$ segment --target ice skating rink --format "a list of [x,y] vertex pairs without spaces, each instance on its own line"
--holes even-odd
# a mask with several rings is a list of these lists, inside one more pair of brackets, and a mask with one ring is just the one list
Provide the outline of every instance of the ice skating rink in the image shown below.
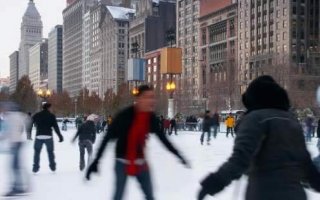
[[[147,156],[151,170],[155,193],[156,200],[195,200],[199,187],[199,181],[208,173],[214,171],[228,158],[231,153],[234,139],[225,137],[225,133],[219,133],[217,139],[211,141],[211,145],[200,145],[200,132],[178,132],[178,136],[169,136],[170,139],[182,153],[190,161],[192,168],[188,169],[181,165],[175,157],[165,149],[155,136],[151,136],[147,144]],[[70,139],[74,136],[76,129],[71,125],[69,125],[68,131],[61,131],[65,138],[64,143],[58,143],[55,137],[55,148],[57,167],[57,171],[53,173],[49,169],[46,149],[44,148],[41,155],[41,166],[40,171],[36,174],[31,174],[33,154],[33,141],[27,141],[25,146],[24,157],[26,167],[32,184],[31,196],[18,198],[24,200],[112,200],[112,196],[114,187],[114,144],[110,143],[100,165],[100,175],[92,177],[92,181],[88,182],[84,180],[84,173],[79,171],[79,155],[77,143],[72,144]],[[213,198],[209,197],[206,199],[225,200],[240,200],[244,199],[244,190],[246,186],[246,178],[244,177],[234,183]],[[2,153],[0,156],[0,194],[6,193],[9,185],[8,155]],[[124,200],[140,200],[144,199],[138,184],[134,178],[130,178],[127,184]],[[316,138],[307,146],[314,156],[317,154],[316,145]],[[318,200],[320,195],[308,190],[308,194],[309,200]],[[100,135],[95,147],[100,143]]]

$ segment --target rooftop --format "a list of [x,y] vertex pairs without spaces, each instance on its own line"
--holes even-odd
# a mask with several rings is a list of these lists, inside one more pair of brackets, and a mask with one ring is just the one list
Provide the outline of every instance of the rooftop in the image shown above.
[[135,12],[135,10],[134,9],[124,8],[126,7],[111,6],[107,6],[107,8],[111,14],[114,19],[129,20],[129,15],[127,14],[134,14]]

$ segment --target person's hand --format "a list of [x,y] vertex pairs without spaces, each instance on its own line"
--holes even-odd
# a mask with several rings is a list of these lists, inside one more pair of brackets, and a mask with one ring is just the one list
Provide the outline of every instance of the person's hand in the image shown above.
[[202,200],[206,197],[205,196],[209,195],[208,194],[204,189],[203,187],[199,192],[198,195],[197,200]]
[[90,178],[92,173],[98,173],[99,169],[98,171],[98,161],[93,161],[95,162],[92,162],[90,166],[88,168],[86,174],[86,176],[85,176],[87,180],[88,180],[92,179]]
[[62,135],[59,136],[59,141],[60,143],[64,141],[64,139]]
[[185,167],[190,169],[191,167],[190,163],[185,159],[184,158],[180,158],[181,163],[184,165],[185,165]]
[[228,183],[227,182],[223,180],[219,174],[215,173],[210,173],[201,183],[202,187],[198,195],[198,200],[202,200],[206,197],[204,196],[210,195],[212,196],[223,190],[226,185],[228,185]]

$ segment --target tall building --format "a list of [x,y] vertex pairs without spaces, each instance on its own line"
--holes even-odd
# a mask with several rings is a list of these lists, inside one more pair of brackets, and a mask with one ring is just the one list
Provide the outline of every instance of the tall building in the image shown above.
[[91,39],[92,37],[91,32],[92,34],[91,28],[92,28],[91,24],[90,9],[83,15],[83,34],[82,41],[83,45],[82,56],[82,88],[85,88],[89,90],[90,93],[92,91],[91,82],[91,71],[92,73],[91,66],[90,56],[91,48]]
[[29,48],[30,48],[42,40],[42,31],[43,27],[40,14],[35,6],[35,3],[31,0],[30,0],[26,11],[23,17],[23,19],[21,25],[21,38],[19,50],[19,70],[18,74],[20,78],[25,75],[29,75]]
[[314,93],[315,86],[319,84],[320,72],[319,20],[319,1],[307,0],[297,0],[293,1],[285,0],[268,0],[266,1],[258,0],[249,2],[239,1],[238,7],[239,11],[239,27],[238,31],[239,39],[239,48],[238,55],[239,59],[238,70],[240,72],[238,76],[241,93],[245,90],[250,81],[259,75],[264,74],[270,74],[286,88],[291,96],[294,106],[300,106],[304,103],[310,104],[304,106],[310,106],[312,102],[303,101],[296,103],[300,99],[314,99],[313,96],[306,97],[308,93]]
[[201,82],[200,76],[201,70],[198,51],[199,41],[198,43],[199,33],[199,24],[198,20],[200,12],[200,0],[178,0],[176,8],[177,16],[177,46],[182,48],[182,57],[183,61],[182,63],[181,88],[179,88],[183,97],[181,102],[179,102],[182,112],[197,113],[199,112],[199,109],[203,107],[202,97]]
[[125,82],[128,53],[129,20],[134,16],[135,10],[122,7],[112,6],[107,6],[105,11],[105,15],[101,24],[102,53],[102,75],[101,80],[103,81],[102,88],[104,93],[109,89],[113,89],[113,92],[117,93],[121,84]]
[[176,14],[175,10],[176,0],[139,0],[141,1],[136,1],[135,6],[136,10],[136,14],[134,18],[130,23],[130,48],[132,48],[132,44],[137,44],[138,46],[137,52],[131,52],[129,57],[139,57],[143,58],[146,52],[153,51],[163,47],[167,46],[168,42],[166,40],[166,32],[171,29],[175,30],[176,24]]
[[62,25],[58,25],[53,28],[53,30],[49,33],[48,42],[48,88],[58,93],[62,93],[62,77],[63,51],[62,44],[63,46],[63,29]]
[[70,1],[67,5],[63,12],[63,89],[69,92],[71,97],[76,97],[79,93],[83,85],[82,77],[83,67],[83,48],[84,50],[83,41],[83,34],[84,30],[83,28],[84,20],[84,16],[87,11],[97,0],[79,0],[75,1]]
[[39,43],[38,43],[29,49],[29,67],[30,65],[29,76],[30,80],[33,85],[34,90],[37,90],[41,88],[41,86],[46,85],[46,84],[48,77],[48,40],[46,39]]
[[12,93],[16,90],[17,83],[18,81],[18,77],[19,61],[19,53],[20,52],[16,51],[9,56],[10,60],[10,81],[9,92]]
[[200,44],[200,61],[201,72],[200,76],[202,93],[202,97],[206,104],[206,108],[212,110],[228,110],[240,106],[239,97],[239,90],[237,90],[236,72],[237,62],[237,44],[238,42],[237,37],[238,25],[237,27],[238,16],[237,12],[238,6],[235,1],[229,0],[222,1],[218,0],[211,0],[209,1],[201,1],[200,6],[200,16],[199,20],[200,26],[199,40]]

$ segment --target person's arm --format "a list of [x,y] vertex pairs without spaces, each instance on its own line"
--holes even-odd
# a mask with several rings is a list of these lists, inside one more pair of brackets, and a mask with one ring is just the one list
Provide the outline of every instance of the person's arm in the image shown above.
[[153,132],[157,135],[159,139],[169,151],[179,158],[183,164],[188,165],[187,161],[184,158],[179,152],[171,143],[167,138],[165,134],[163,132],[159,125],[158,119],[157,119],[154,117],[153,116],[152,123],[152,132]]
[[52,119],[53,125],[52,125],[54,129],[54,130],[59,138],[59,142],[63,142],[64,139],[60,131],[57,121],[55,116],[53,115]]
[[243,173],[249,168],[250,163],[252,159],[258,151],[266,133],[265,132],[266,128],[264,127],[265,123],[262,123],[256,116],[252,115],[248,115],[242,122],[239,126],[237,137],[236,137],[232,155],[227,162],[222,165],[217,172],[209,174],[201,183],[202,187],[203,187],[201,192],[205,194],[210,194],[212,195],[221,191],[224,187],[228,185],[234,180],[240,178]]
[[88,168],[88,169],[86,173],[86,179],[89,181],[92,173],[97,173],[98,171],[99,162],[104,153],[106,146],[107,148],[107,143],[111,140],[116,139],[117,134],[116,136],[118,125],[119,127],[118,122],[119,121],[121,120],[115,119],[110,125],[108,128],[108,130],[101,143],[99,147],[96,155],[93,161]]
[[82,131],[81,126],[77,131],[75,135],[72,140],[72,142],[76,142],[74,141],[78,138],[76,137],[79,137],[80,131]]

